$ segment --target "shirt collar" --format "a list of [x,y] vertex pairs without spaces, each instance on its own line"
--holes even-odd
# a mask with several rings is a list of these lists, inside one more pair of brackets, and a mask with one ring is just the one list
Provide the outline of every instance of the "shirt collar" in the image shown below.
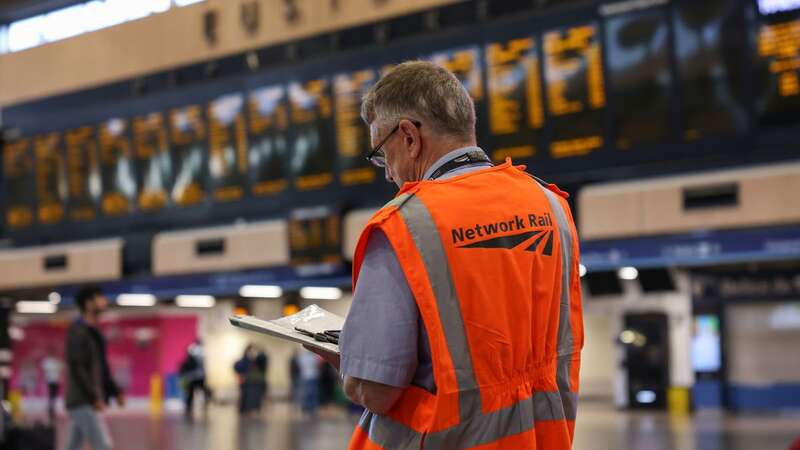
[[484,153],[480,147],[474,146],[469,146],[456,149],[449,152],[440,158],[432,165],[429,168],[425,173],[422,180],[428,180],[435,171],[448,162],[460,156],[462,156],[470,152],[479,151],[482,153]]

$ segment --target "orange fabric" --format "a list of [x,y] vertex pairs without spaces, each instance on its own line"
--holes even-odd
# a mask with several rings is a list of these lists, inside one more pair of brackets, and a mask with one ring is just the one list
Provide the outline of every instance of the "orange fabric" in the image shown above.
[[572,449],[572,439],[569,433],[569,421],[540,421],[536,423],[534,430],[537,444],[537,448],[545,450],[556,449]]
[[[556,194],[568,218],[572,241],[571,277],[569,285],[562,287],[561,243],[556,214],[539,184],[508,161],[502,165],[443,180],[407,183],[397,196],[411,195],[424,204],[437,229],[457,296],[475,379],[480,392],[481,413],[488,414],[530,398],[534,392],[558,392],[556,379],[558,335],[562,288],[570,292],[569,320],[574,343],[569,376],[571,392],[577,392],[583,336],[577,233],[563,192],[553,185],[546,187]],[[388,416],[418,433],[435,433],[458,425],[460,421],[458,382],[435,294],[424,260],[400,211],[403,206],[399,204],[384,207],[369,222],[357,245],[353,269],[355,287],[369,236],[374,229],[380,228],[390,241],[413,293],[429,336],[437,391],[436,396],[414,387],[408,388]],[[475,447],[482,449],[530,449],[567,450],[571,447],[574,425],[565,420],[536,421],[533,430]],[[350,450],[379,448],[369,440],[365,431],[357,427]]]
[[351,438],[348,448],[348,450],[392,450],[390,449],[383,449],[378,445],[370,441],[368,436],[366,432],[357,426]]

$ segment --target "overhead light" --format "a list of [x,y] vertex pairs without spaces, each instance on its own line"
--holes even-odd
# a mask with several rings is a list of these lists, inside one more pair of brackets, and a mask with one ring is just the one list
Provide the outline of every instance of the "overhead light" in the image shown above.
[[300,290],[300,296],[303,298],[313,300],[337,300],[341,298],[343,293],[341,289],[334,287],[305,287]]
[[175,298],[175,302],[177,306],[181,307],[202,308],[209,308],[215,306],[215,297],[208,295],[180,295]]
[[18,313],[31,314],[48,314],[55,313],[58,309],[57,305],[51,303],[47,301],[20,301],[16,303],[16,310]]
[[257,298],[279,298],[283,295],[283,291],[280,286],[268,285],[245,285],[240,288],[239,293],[240,297]]
[[634,331],[630,330],[624,330],[624,331],[620,333],[620,341],[625,344],[630,345],[634,343],[636,339],[636,334]]
[[579,264],[579,274],[581,278],[585,276],[587,272],[587,269],[585,265],[581,264]]
[[636,280],[638,277],[638,271],[635,267],[628,266],[622,267],[618,270],[618,275],[620,279],[625,280]]
[[636,397],[637,402],[643,404],[653,404],[656,400],[656,393],[651,390],[642,390],[637,392]]
[[60,294],[59,293],[54,291],[55,292],[51,292],[48,296],[48,299],[51,304],[56,305],[60,304],[62,298]]
[[153,306],[156,304],[157,300],[155,296],[151,294],[119,294],[116,299],[116,303],[121,306]]

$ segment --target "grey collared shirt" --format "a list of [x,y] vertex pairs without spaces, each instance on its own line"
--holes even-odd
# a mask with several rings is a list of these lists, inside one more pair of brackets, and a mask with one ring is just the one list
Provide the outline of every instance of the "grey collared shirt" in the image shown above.
[[[341,364],[340,369],[342,375],[404,388],[412,384],[432,392],[436,389],[433,375],[431,353],[428,337],[413,295],[392,247],[383,232],[375,231],[370,236],[350,309],[340,339]],[[442,165],[471,151],[483,151],[477,147],[465,147],[450,152],[441,158],[426,171],[424,179],[428,179]],[[442,175],[439,179],[449,178],[492,165],[484,162],[457,168]]]

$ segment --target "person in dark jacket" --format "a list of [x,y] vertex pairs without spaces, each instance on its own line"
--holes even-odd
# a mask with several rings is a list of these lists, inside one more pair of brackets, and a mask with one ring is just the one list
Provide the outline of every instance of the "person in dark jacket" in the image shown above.
[[185,413],[187,417],[191,417],[194,403],[195,391],[200,390],[205,394],[203,408],[207,408],[211,398],[211,391],[206,384],[205,366],[204,361],[204,353],[202,341],[198,339],[187,348],[186,356],[179,369],[179,373],[183,380],[184,388],[186,392],[185,403]]
[[112,378],[106,354],[106,345],[104,337],[99,329],[99,317],[108,308],[108,300],[98,287],[83,287],[76,295],[75,300],[81,314],[71,325],[67,332],[65,351],[65,357],[67,373],[65,400],[67,410],[70,420],[66,450],[79,450],[83,448],[84,441],[88,441],[93,450],[107,450],[112,447],[110,436],[99,415],[103,412],[112,397],[116,399],[119,406],[124,406],[124,396]]
[[258,413],[261,409],[263,401],[267,393],[266,377],[269,363],[267,355],[262,351],[251,344],[248,345],[242,358],[235,363],[234,368],[239,377],[240,385],[240,394],[239,409],[240,413],[245,414]]

